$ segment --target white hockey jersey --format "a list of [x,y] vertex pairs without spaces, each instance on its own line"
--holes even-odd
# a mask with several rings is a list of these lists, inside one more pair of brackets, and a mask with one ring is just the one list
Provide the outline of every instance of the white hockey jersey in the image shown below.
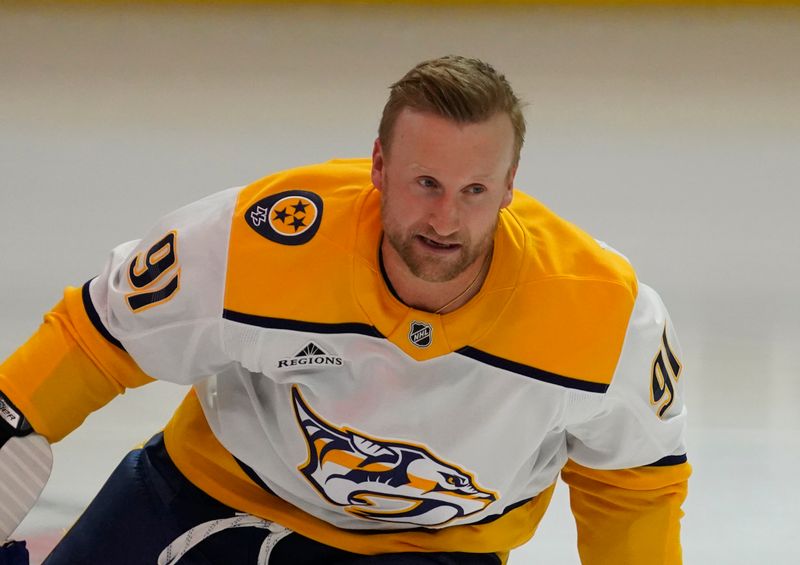
[[[381,234],[379,193],[369,183],[370,160],[341,160],[278,173],[244,188],[223,191],[165,216],[144,238],[115,248],[102,273],[80,290],[72,289],[50,317],[71,334],[69,366],[47,368],[36,382],[20,382],[13,357],[0,370],[0,385],[40,432],[56,441],[121,389],[157,379],[194,386],[165,430],[166,447],[180,470],[198,487],[231,506],[278,522],[319,541],[361,553],[410,550],[506,552],[532,536],[561,470],[592,481],[638,495],[649,504],[669,491],[669,515],[679,514],[688,474],[683,439],[685,421],[681,353],[672,324],[657,293],[637,281],[629,262],[519,191],[510,207],[501,211],[490,270],[479,293],[458,310],[442,315],[411,309],[393,295],[382,274],[378,256]],[[86,370],[92,364],[95,376],[69,377],[68,385],[87,387],[92,393],[65,395],[63,374]],[[577,488],[572,507],[582,505]]]

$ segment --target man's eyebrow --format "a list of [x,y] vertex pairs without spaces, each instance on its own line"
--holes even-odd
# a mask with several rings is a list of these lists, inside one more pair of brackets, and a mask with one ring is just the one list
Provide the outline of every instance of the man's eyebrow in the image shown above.
[[[437,173],[429,169],[423,165],[416,163],[411,163],[409,167],[421,173],[429,176],[436,177]],[[493,179],[495,177],[491,174],[487,173],[488,174],[483,174],[475,175],[472,179],[473,182],[482,182]]]

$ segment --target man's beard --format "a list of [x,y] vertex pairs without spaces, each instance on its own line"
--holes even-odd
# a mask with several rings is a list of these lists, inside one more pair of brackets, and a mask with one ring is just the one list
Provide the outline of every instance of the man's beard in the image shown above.
[[477,243],[473,244],[468,235],[461,239],[447,238],[446,243],[457,243],[460,247],[457,254],[447,259],[437,257],[435,253],[427,254],[419,248],[419,244],[415,241],[418,236],[426,237],[435,241],[440,241],[439,237],[426,226],[413,226],[405,233],[401,233],[399,229],[387,222],[383,207],[382,211],[384,232],[384,236],[409,269],[413,275],[428,282],[446,282],[452,280],[462,273],[477,260],[490,252],[497,224],[497,220],[486,233],[480,236]]

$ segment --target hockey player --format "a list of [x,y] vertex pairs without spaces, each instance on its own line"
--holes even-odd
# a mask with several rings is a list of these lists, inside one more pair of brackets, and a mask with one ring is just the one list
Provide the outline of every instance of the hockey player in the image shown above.
[[[143,447],[129,454],[47,560],[48,565],[213,563],[306,564],[498,564],[532,536],[547,507],[558,475],[569,484],[581,560],[587,564],[675,564],[681,561],[679,525],[690,470],[683,441],[685,417],[681,355],[674,329],[658,294],[638,281],[628,260],[512,187],[526,129],[519,102],[504,77],[481,61],[452,56],[420,63],[392,87],[370,159],[338,160],[276,173],[245,187],[220,192],[163,217],[142,239],[117,246],[100,274],[79,288],[69,288],[34,336],[0,367],[0,392],[13,417],[7,417],[3,433],[17,444],[33,441],[57,442],[121,391],[159,379],[194,385],[168,424]],[[35,463],[23,460],[8,473],[26,474]],[[13,493],[0,489],[1,507],[13,506]]]

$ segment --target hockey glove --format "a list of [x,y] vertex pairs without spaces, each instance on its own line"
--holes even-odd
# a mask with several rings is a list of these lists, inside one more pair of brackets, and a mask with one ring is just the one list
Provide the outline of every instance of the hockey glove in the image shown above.
[[[43,436],[36,434],[29,423],[4,394],[0,390],[0,544],[4,543],[37,501],[50,475],[52,467],[52,454],[49,443]],[[12,554],[13,550],[2,546],[4,551],[0,555],[0,565],[4,565],[3,556]],[[16,547],[14,542],[7,547]],[[21,550],[26,552],[23,542]],[[16,565],[17,561],[7,561]]]

